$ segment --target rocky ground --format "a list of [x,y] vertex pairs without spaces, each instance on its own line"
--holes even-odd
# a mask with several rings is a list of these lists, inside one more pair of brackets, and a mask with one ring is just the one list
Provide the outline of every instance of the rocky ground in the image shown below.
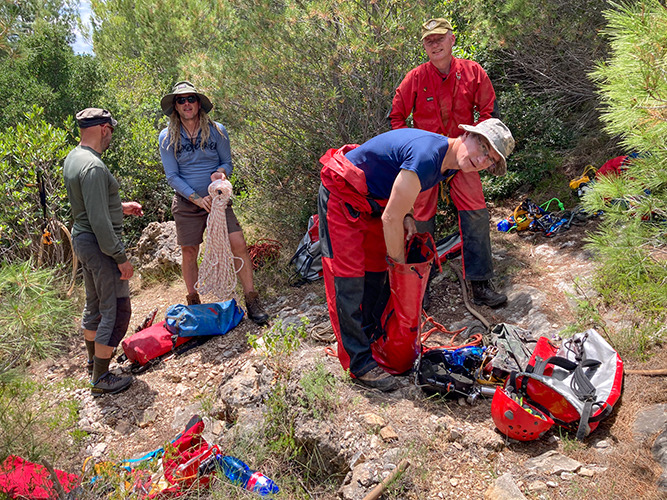
[[[382,498],[409,499],[466,498],[520,499],[601,498],[665,498],[667,484],[667,392],[664,378],[626,374],[623,399],[613,414],[582,444],[555,428],[539,440],[526,443],[510,441],[494,430],[488,398],[474,404],[428,397],[409,376],[401,377],[401,389],[386,395],[352,383],[335,359],[324,352],[328,343],[309,336],[290,357],[279,356],[260,341],[251,346],[247,335],[276,336],[276,332],[244,320],[237,328],[179,356],[170,357],[138,376],[131,389],[121,394],[93,399],[85,385],[83,343],[71,346],[69,355],[32,367],[36,377],[45,376],[58,390],[57,398],[74,398],[80,405],[78,428],[86,433],[79,450],[54,465],[75,472],[89,455],[100,461],[140,456],[172,439],[194,412],[206,416],[206,438],[240,454],[239,444],[257,439],[268,410],[276,411],[269,395],[279,387],[284,387],[285,415],[293,425],[293,438],[300,451],[291,458],[292,469],[285,469],[283,459],[249,447],[243,457],[251,466],[258,466],[281,486],[285,497],[328,499],[361,499],[405,460],[410,463]],[[577,320],[576,302],[592,293],[586,284],[596,260],[581,244],[590,223],[549,239],[538,236],[523,237],[492,231],[497,274],[496,287],[509,295],[508,305],[497,309],[477,308],[492,324],[504,322],[518,325],[536,334],[554,337]],[[309,331],[328,322],[322,281],[294,289],[266,285],[273,326],[282,321],[282,331],[307,316]],[[431,315],[451,330],[478,322],[464,307],[458,282],[452,270],[445,266],[433,284]],[[186,293],[180,281],[143,287],[140,278],[132,280],[133,326],[157,306],[159,319],[169,305],[182,302]],[[658,347],[647,364],[628,357],[625,368],[667,368],[667,349]],[[612,333],[627,325],[622,309],[603,311],[605,333]],[[212,495],[216,498],[235,498],[242,494],[220,483]],[[57,384],[67,377],[78,379],[81,384]],[[313,373],[319,380],[314,389],[303,380],[313,380]],[[437,335],[428,340],[437,343],[448,340]],[[127,365],[111,365],[115,370],[128,371]]]

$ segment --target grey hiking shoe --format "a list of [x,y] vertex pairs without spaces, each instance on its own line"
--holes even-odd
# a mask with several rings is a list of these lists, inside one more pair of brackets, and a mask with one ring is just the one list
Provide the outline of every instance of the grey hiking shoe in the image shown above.
[[245,297],[247,312],[249,318],[254,322],[259,325],[263,325],[267,323],[269,318],[268,314],[264,310],[259,298],[259,294],[256,292],[250,292]]
[[472,295],[473,302],[477,305],[485,305],[491,307],[499,306],[507,301],[507,296],[504,294],[495,292],[487,279],[482,281],[471,281]]
[[354,379],[359,383],[368,387],[379,389],[380,391],[389,392],[397,389],[398,385],[397,380],[393,376],[386,372],[381,367],[377,366],[364,374]]
[[108,371],[104,374],[92,385],[91,390],[92,395],[96,397],[106,394],[115,394],[127,389],[133,382],[133,377],[124,377],[118,376]]

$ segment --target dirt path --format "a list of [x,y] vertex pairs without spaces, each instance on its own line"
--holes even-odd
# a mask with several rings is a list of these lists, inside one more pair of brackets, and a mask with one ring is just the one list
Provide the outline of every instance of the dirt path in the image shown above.
[[[308,339],[294,356],[297,370],[304,373],[321,363],[340,382],[337,389],[340,403],[325,422],[313,420],[310,424],[327,428],[335,447],[347,450],[364,445],[368,464],[395,464],[400,457],[410,456],[412,465],[388,498],[484,498],[485,491],[502,475],[509,472],[526,498],[658,498],[655,485],[662,469],[650,456],[651,441],[635,434],[635,418],[648,406],[666,403],[665,379],[626,375],[624,397],[613,417],[607,420],[582,444],[553,431],[541,440],[528,443],[509,442],[495,433],[487,399],[473,407],[461,402],[427,398],[422,391],[412,385],[410,377],[403,377],[401,390],[389,395],[370,392],[344,380],[337,359],[325,356],[322,344]],[[73,345],[68,356],[32,367],[36,378],[45,376],[54,384],[68,376],[82,381],[79,386],[60,390],[59,398],[73,398],[81,404],[78,427],[88,435],[77,452],[65,457],[59,467],[76,471],[87,456],[108,460],[137,456],[158,447],[175,436],[192,413],[205,413],[218,405],[216,394],[236,374],[257,366],[259,355],[248,345],[247,334],[267,333],[246,319],[236,329],[178,357],[172,357],[139,375],[131,388],[122,394],[93,399],[85,387],[83,342]],[[536,235],[527,238],[492,231],[497,286],[511,297],[508,306],[496,309],[478,308],[491,323],[509,322],[543,335],[554,336],[576,320],[575,301],[590,290],[586,284],[596,262],[581,242],[588,228],[577,227],[551,240]],[[446,268],[434,282],[432,314],[440,322],[452,329],[475,321],[465,308],[456,276]],[[156,306],[160,319],[169,305],[182,302],[186,292],[181,282],[141,288],[138,278],[132,282],[133,326],[139,323]],[[323,311],[324,294],[321,282],[287,290],[270,290],[270,314],[284,318],[304,313],[308,307]],[[525,461],[551,449],[581,462],[590,473],[545,475],[531,473],[524,468]],[[207,421],[208,439],[224,441],[231,428],[220,415]],[[647,365],[628,358],[625,367],[667,367],[667,349],[657,350]],[[319,487],[309,486],[312,498],[339,498],[338,485],[323,484]],[[389,426],[397,435],[385,440],[365,417],[369,413],[381,417],[380,427]],[[366,481],[369,485],[381,478],[375,470]]]

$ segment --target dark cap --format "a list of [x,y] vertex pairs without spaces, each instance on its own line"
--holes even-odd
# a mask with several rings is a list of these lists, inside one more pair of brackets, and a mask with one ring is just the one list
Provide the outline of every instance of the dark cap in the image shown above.
[[76,113],[76,119],[80,128],[86,128],[107,123],[116,128],[117,122],[108,110],[99,108],[87,108]]

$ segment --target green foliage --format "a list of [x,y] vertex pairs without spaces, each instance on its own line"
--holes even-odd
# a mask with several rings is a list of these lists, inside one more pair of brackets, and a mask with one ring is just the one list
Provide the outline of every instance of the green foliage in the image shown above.
[[46,193],[47,217],[56,216],[62,220],[67,214],[69,206],[62,178],[62,160],[68,152],[68,134],[65,130],[57,128],[45,121],[42,108],[34,107],[25,116],[25,121],[0,133],[0,252],[3,258],[8,260],[29,258],[30,254],[35,255],[44,222],[37,184],[37,171],[41,172],[42,179]]
[[605,56],[606,44],[596,34],[604,25],[603,10],[608,4],[607,0],[512,0],[504,2],[487,2],[480,0],[455,0],[446,4],[461,30],[465,31],[478,41],[480,52],[489,63],[489,73],[498,90],[519,83],[529,95],[540,96],[559,107],[559,115],[567,120],[569,125],[581,130],[596,124],[595,108],[597,101],[593,86],[585,76],[595,60]]
[[259,351],[270,360],[281,357],[286,357],[298,349],[305,338],[307,338],[307,328],[309,321],[307,317],[302,317],[300,326],[289,324],[284,328],[281,320],[277,320],[272,324],[271,328],[262,335],[248,334],[248,341],[251,346]]
[[[664,103],[667,98],[667,75],[664,70],[667,57],[667,41],[663,35],[667,30],[667,9],[657,0],[645,0],[634,4],[614,5],[614,9],[604,12],[609,24],[605,32],[610,41],[612,55],[608,61],[599,63],[592,75],[598,85],[604,106],[602,118],[609,133],[620,135],[622,144],[628,149],[639,152],[644,158],[632,162],[626,176],[598,179],[592,191],[585,196],[584,205],[588,211],[604,210],[605,217],[598,233],[591,238],[590,244],[598,253],[601,263],[596,279],[597,288],[608,303],[629,304],[650,323],[663,324],[667,318],[665,307],[667,303],[667,262],[664,257],[667,240],[667,172],[664,167],[667,162],[664,138],[667,134],[667,112]],[[658,329],[658,336],[665,336],[664,329]]]
[[165,118],[157,104],[162,91],[162,85],[155,75],[150,74],[145,61],[139,59],[131,60],[122,58],[107,62],[106,69],[110,76],[105,87],[102,102],[103,106],[110,110],[118,122],[111,145],[105,156],[105,162],[120,183],[123,200],[137,201],[143,205],[144,217],[129,217],[124,219],[124,237],[130,247],[137,241],[143,229],[151,222],[157,221],[162,222],[171,218],[171,201],[174,191],[167,183],[157,147],[158,128]]
[[299,384],[303,390],[304,397],[300,398],[300,402],[303,407],[308,409],[312,412],[315,419],[328,421],[334,413],[338,403],[337,383],[337,379],[328,371],[323,363],[319,361],[314,370],[304,373],[300,380]]
[[542,98],[530,97],[518,84],[506,90],[498,93],[498,104],[503,113],[501,117],[511,130],[517,146],[508,161],[508,173],[501,177],[494,177],[489,174],[483,176],[484,192],[489,199],[505,198],[520,190],[537,187],[541,183],[555,175],[561,163],[563,151],[572,146],[574,137],[572,131],[565,126],[554,103]]
[[0,374],[13,367],[19,366],[36,358],[44,358],[54,353],[59,344],[69,336],[66,332],[71,332],[73,328],[73,303],[64,297],[62,291],[62,284],[50,269],[33,269],[30,261],[15,264],[3,263],[0,267],[0,331],[2,335],[0,345]]
[[596,277],[597,287],[604,298],[609,302],[617,302],[632,304],[635,309],[650,317],[664,315],[667,302],[667,288],[664,283],[667,278],[667,262],[663,259],[657,259],[636,242],[649,238],[654,229],[651,225],[640,221],[631,221],[622,228],[611,227],[606,222],[601,231],[591,236],[589,240],[599,256],[600,265]]
[[[23,114],[35,104],[44,108],[45,119],[52,124],[59,123],[68,116],[85,107],[94,106],[100,95],[101,84],[104,80],[98,61],[93,57],[75,55],[70,44],[74,40],[73,32],[76,22],[74,2],[54,0],[29,0],[25,2],[6,2],[0,5],[0,99],[4,103],[0,110],[0,129],[15,125],[23,119]],[[2,34],[6,37],[3,45]]]
[[287,385],[283,381],[275,385],[266,402],[266,411],[264,415],[264,425],[263,430],[269,450],[278,454],[287,459],[292,458],[298,450],[298,448],[294,435],[294,415],[291,410],[287,393]]
[[30,461],[37,461],[41,458],[47,458],[52,462],[54,457],[62,457],[63,452],[67,450],[72,439],[82,439],[82,431],[76,429],[80,407],[77,401],[48,397],[53,388],[31,381],[15,372],[0,373],[0,461],[4,461],[9,454],[16,454]]
[[214,47],[216,51],[205,65],[192,65],[186,74],[197,74],[204,87],[211,90],[222,121],[230,130],[237,171],[237,190],[245,192],[239,203],[241,214],[261,230],[263,236],[296,239],[304,226],[305,221],[314,211],[320,169],[319,158],[327,149],[349,143],[360,143],[389,128],[387,116],[396,87],[409,69],[423,61],[418,40],[419,24],[437,10],[439,2],[425,1],[406,2],[395,0],[348,2],[332,0],[276,3],[269,0],[256,1],[238,0],[232,3],[234,14],[226,28],[229,40]]

